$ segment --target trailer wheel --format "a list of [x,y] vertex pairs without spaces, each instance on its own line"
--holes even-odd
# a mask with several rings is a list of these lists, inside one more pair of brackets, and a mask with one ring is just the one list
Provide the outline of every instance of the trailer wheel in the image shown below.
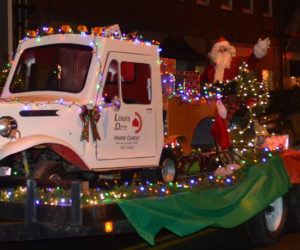
[[284,196],[278,198],[268,206],[268,207],[246,222],[246,228],[248,235],[250,239],[255,245],[262,246],[269,246],[276,243],[281,235],[284,229],[286,223],[287,215],[287,210],[286,197]]
[[65,179],[66,177],[66,172],[64,168],[64,167],[53,161],[49,161],[45,160],[46,161],[41,161],[34,165],[33,164],[34,169],[33,174],[32,176],[35,178],[40,178],[44,179],[57,180]]
[[173,154],[170,150],[164,149],[163,150],[160,161],[160,167],[158,170],[158,178],[159,180],[164,182],[167,183],[176,181],[178,172],[177,163],[175,158]]
[[288,207],[287,222],[287,226],[290,231],[295,232],[299,232],[300,230],[300,184],[294,184],[292,188],[289,190],[288,197]]

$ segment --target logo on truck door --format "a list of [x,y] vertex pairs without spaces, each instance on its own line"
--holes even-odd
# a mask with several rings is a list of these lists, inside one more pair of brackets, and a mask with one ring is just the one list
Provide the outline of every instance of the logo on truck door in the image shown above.
[[135,131],[136,134],[140,132],[142,128],[142,119],[139,113],[137,112],[135,112],[135,116],[136,116],[132,122],[132,126],[137,128]]
[[119,131],[124,132],[118,135],[114,135],[114,140],[116,144],[120,145],[120,149],[123,150],[134,150],[136,145],[138,145],[140,140],[140,136],[138,135],[132,135],[134,134],[132,133],[137,134],[141,131],[143,124],[141,115],[137,112],[136,113],[135,111],[134,116],[122,115],[117,115],[116,113],[114,118],[115,124],[115,131]]
[[114,120],[115,122],[115,130],[117,131],[121,130],[126,131],[128,130],[128,124],[130,128],[130,126],[128,123],[132,122],[132,126],[135,130],[135,134],[139,133],[141,131],[143,123],[142,124],[142,119],[141,115],[137,112],[135,112],[135,116],[133,118],[129,116],[125,115],[125,116],[115,114]]

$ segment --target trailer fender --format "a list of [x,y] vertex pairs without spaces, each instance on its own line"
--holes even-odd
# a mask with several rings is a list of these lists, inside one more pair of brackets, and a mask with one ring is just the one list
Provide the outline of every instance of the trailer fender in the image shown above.
[[6,145],[0,149],[0,160],[1,160],[10,155],[21,152],[32,147],[40,145],[44,145],[54,151],[63,158],[69,162],[74,164],[84,170],[89,170],[89,169],[78,153],[74,147],[65,141],[58,138],[49,136],[41,135],[32,135],[30,136],[26,136],[11,142]]

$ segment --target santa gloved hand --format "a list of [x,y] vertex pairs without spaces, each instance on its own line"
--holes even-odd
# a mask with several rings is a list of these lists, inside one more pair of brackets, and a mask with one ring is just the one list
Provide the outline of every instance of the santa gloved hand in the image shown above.
[[226,108],[220,99],[219,99],[216,104],[218,113],[222,119],[226,119],[227,115],[227,110]]
[[263,40],[260,37],[258,41],[255,45],[253,51],[256,58],[260,59],[264,57],[267,53],[267,49],[269,48],[271,43],[269,38],[267,38]]

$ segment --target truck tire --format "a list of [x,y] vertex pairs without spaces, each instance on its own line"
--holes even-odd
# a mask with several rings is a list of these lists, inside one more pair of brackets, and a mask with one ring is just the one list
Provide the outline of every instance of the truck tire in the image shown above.
[[43,160],[45,161],[40,161],[32,167],[34,167],[34,169],[32,177],[37,178],[54,180],[58,180],[65,179],[66,177],[66,172],[64,168],[64,167],[53,161]]
[[146,169],[142,169],[140,170],[140,174],[141,182],[143,183],[152,182],[150,183],[155,183],[159,181],[167,183],[176,181],[178,173],[177,162],[173,154],[170,150],[164,148],[161,157],[159,165],[160,166],[156,168]]
[[287,204],[285,196],[278,198],[273,202],[265,209],[246,222],[246,229],[249,237],[252,242],[257,246],[269,246],[276,243],[279,239],[284,229],[286,223],[287,217]]
[[158,177],[159,181],[164,181],[162,182],[168,183],[173,182],[177,180],[178,170],[177,166],[177,162],[173,154],[170,150],[164,148],[161,156],[160,163],[159,162],[160,167],[158,169]]
[[300,230],[300,184],[294,184],[292,188],[289,191],[287,201],[288,205],[287,222],[287,228],[292,232],[299,232]]

